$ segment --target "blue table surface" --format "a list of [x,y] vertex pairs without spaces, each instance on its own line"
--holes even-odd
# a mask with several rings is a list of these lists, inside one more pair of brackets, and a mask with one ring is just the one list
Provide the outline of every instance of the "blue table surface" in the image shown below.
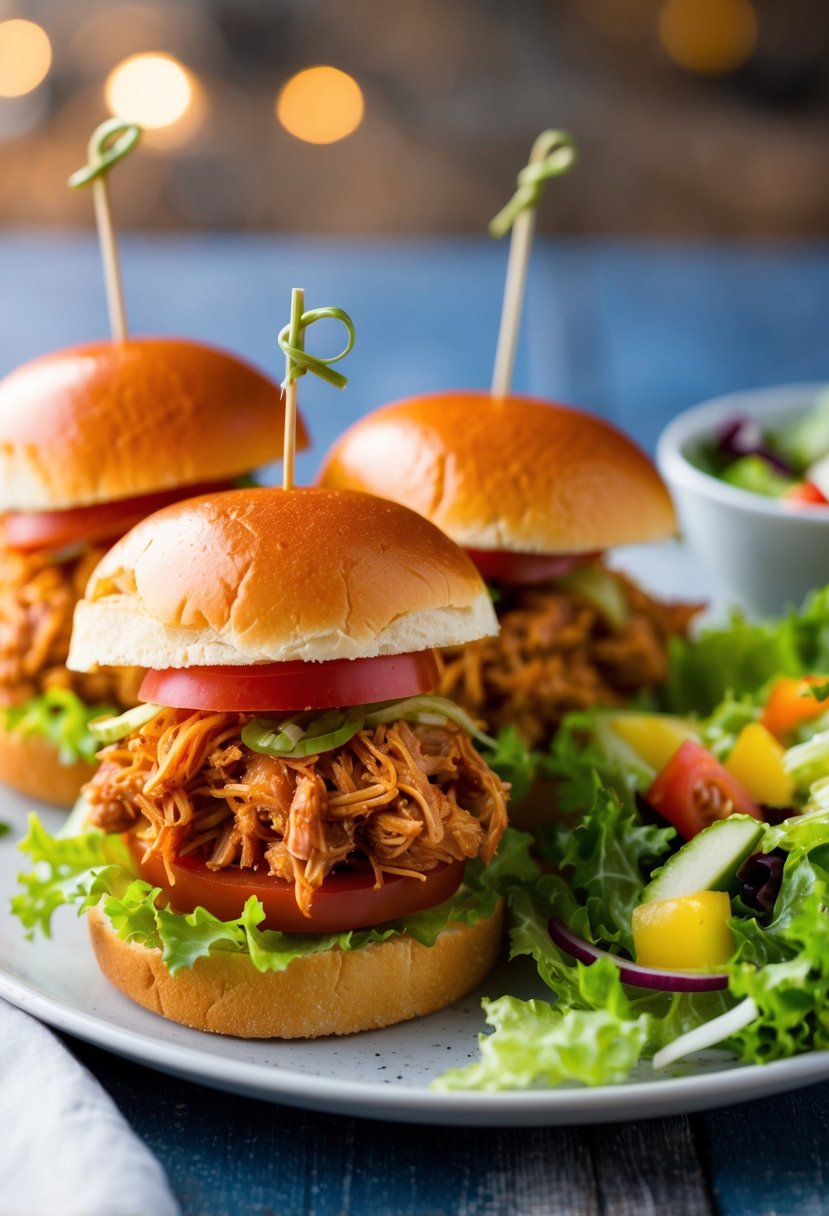
[[[507,1213],[546,1212],[794,1214],[829,1211],[822,1184],[829,1165],[829,1085],[694,1117],[602,1128],[473,1131],[411,1128],[288,1110],[213,1092],[142,1069],[83,1045],[70,1042],[165,1164],[186,1216],[281,1213]],[[698,401],[727,391],[766,384],[829,379],[829,245],[648,244],[597,240],[538,241],[530,276],[514,388],[593,409],[625,428],[650,449],[671,415]],[[287,318],[290,287],[305,286],[307,307],[336,304],[353,314],[358,343],[345,366],[351,384],[343,395],[306,377],[299,397],[315,446],[297,462],[300,479],[310,479],[322,453],[346,424],[385,401],[430,389],[488,385],[502,289],[505,248],[473,239],[377,241],[222,235],[198,237],[128,235],[122,243],[127,300],[132,332],[183,334],[231,347],[279,377],[282,365],[274,336]],[[95,240],[80,234],[7,233],[0,238],[0,375],[40,352],[106,335],[106,314]]]

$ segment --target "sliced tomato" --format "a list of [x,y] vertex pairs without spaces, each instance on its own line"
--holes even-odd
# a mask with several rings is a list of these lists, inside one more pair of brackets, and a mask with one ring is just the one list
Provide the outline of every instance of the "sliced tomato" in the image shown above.
[[427,650],[405,654],[311,662],[298,661],[244,666],[210,666],[148,671],[139,690],[139,699],[171,707],[231,712],[318,709],[359,705],[411,696],[431,691],[438,683],[439,673],[434,651]]
[[645,795],[647,802],[688,840],[716,820],[738,813],[762,819],[762,812],[735,777],[701,744],[693,740],[686,740],[658,774]]
[[161,888],[176,912],[187,913],[200,906],[224,921],[238,918],[251,894],[261,900],[265,911],[263,927],[286,932],[338,932],[381,924],[442,903],[453,895],[462,881],[465,865],[462,860],[439,866],[422,879],[387,874],[381,887],[376,887],[373,871],[367,865],[329,874],[313,896],[310,917],[304,916],[296,901],[294,884],[256,871],[228,867],[218,871],[210,871],[204,862],[188,856],[177,859],[172,865],[176,883],[171,885],[162,859],[134,836],[127,834],[125,838],[142,876],[153,885]]
[[468,554],[485,580],[511,585],[526,585],[562,577],[579,565],[593,561],[600,555],[596,553],[561,555],[530,554],[499,550],[487,551],[468,549]]
[[126,533],[131,527],[150,514],[176,501],[231,488],[231,482],[216,482],[177,487],[171,490],[76,508],[47,512],[11,512],[2,517],[6,544],[10,548],[22,551],[29,551],[46,548],[59,549],[80,542],[94,542],[114,539]]
[[803,723],[817,719],[829,710],[829,703],[819,700],[809,692],[810,686],[826,684],[829,680],[829,675],[811,675],[800,678],[794,677],[779,677],[772,686],[761,717],[761,723],[774,737],[783,743]]

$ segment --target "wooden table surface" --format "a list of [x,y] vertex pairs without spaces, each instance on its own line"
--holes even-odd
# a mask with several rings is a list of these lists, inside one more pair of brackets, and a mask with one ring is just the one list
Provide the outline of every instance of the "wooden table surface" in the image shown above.
[[[806,1216],[829,1210],[823,1175],[829,1171],[829,1084],[696,1116],[582,1128],[475,1130],[413,1127],[294,1110],[217,1092],[150,1071],[73,1040],[65,1041],[98,1077],[166,1168],[185,1216],[273,1216],[398,1213],[405,1216],[585,1213],[750,1216]],[[651,245],[571,240],[539,244],[533,263],[515,388],[587,406],[618,422],[651,449],[664,422],[687,405],[722,392],[764,384],[829,379],[829,246]],[[275,334],[287,318],[289,287],[305,286],[308,307],[335,303],[353,313],[359,341],[346,369],[352,383],[342,396],[309,381],[302,385],[301,401],[316,447],[299,461],[299,476],[307,478],[339,429],[361,413],[395,397],[450,385],[487,385],[500,301],[504,248],[473,240],[376,243],[252,237],[133,237],[124,243],[129,316],[135,332],[180,333],[227,345],[280,375]],[[40,352],[105,334],[105,310],[94,243],[85,236],[31,234],[0,237],[0,374]]]

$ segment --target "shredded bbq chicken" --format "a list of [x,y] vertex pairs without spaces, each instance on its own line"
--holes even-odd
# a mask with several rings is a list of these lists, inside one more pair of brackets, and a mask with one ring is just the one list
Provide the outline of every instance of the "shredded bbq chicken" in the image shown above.
[[460,704],[475,717],[484,719],[493,730],[514,723],[530,747],[546,747],[565,713],[596,705],[619,706],[638,692],[660,684],[667,676],[667,648],[670,635],[685,636],[700,605],[655,601],[622,574],[610,572],[623,589],[630,607],[630,618],[624,627],[614,631],[589,602],[551,583],[503,589],[495,607],[502,628],[499,636],[443,651],[440,692]]
[[135,668],[105,669],[89,674],[71,673],[66,667],[74,606],[83,595],[90,574],[105,550],[99,547],[89,547],[77,555],[62,561],[47,552],[21,553],[0,548],[0,707],[16,705],[53,687],[70,689],[88,704],[99,702],[126,708],[136,704],[138,686],[143,672]]
[[423,876],[440,864],[480,856],[487,862],[493,857],[507,822],[505,786],[476,751],[467,735],[455,727],[411,726],[403,721],[360,731],[339,749],[303,759],[284,760],[253,752],[241,742],[241,729],[250,716],[165,709],[139,732],[102,750],[100,770],[86,787],[91,823],[109,832],[135,831],[164,859],[171,885],[175,877],[170,864],[176,857],[193,854],[215,871],[231,866],[258,870],[295,883],[296,903],[308,916],[313,894],[335,865],[369,862],[379,887],[385,874]]

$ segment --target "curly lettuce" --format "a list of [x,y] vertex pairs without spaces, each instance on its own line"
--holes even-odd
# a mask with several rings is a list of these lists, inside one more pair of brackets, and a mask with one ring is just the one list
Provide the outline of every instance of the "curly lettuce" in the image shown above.
[[22,891],[12,898],[12,910],[31,936],[38,931],[49,936],[52,916],[61,905],[75,905],[79,914],[98,905],[121,939],[160,950],[172,975],[217,950],[247,955],[258,971],[282,971],[296,958],[332,949],[355,950],[405,932],[424,945],[431,946],[450,923],[473,924],[493,914],[499,898],[515,885],[533,881],[539,870],[529,854],[530,837],[508,828],[496,858],[487,866],[477,860],[468,864],[461,888],[443,904],[377,927],[330,934],[289,934],[261,928],[265,915],[261,900],[251,895],[238,919],[223,921],[201,908],[182,915],[159,905],[160,891],[141,878],[120,836],[91,831],[71,836],[50,836],[35,814],[31,816],[28,834],[19,846],[34,864],[30,872],[20,876]]
[[[762,1063],[810,1051],[829,1048],[829,903],[826,878],[816,878],[816,872],[826,873],[822,867],[809,866],[812,889],[797,899],[796,912],[778,918],[770,933],[781,956],[778,961],[767,961],[762,967],[740,962],[732,967],[729,987],[735,997],[752,998],[757,1010],[756,1018],[729,1040],[729,1045],[745,1062]],[[789,881],[803,879],[794,866]]]
[[41,734],[57,748],[60,763],[68,767],[79,761],[93,762],[101,744],[89,733],[89,723],[92,719],[118,712],[114,707],[102,704],[90,706],[69,689],[51,688],[17,706],[2,710],[2,723],[5,729],[26,735]]
[[792,611],[777,620],[752,622],[736,611],[725,626],[706,629],[694,640],[671,638],[669,648],[669,674],[660,699],[670,712],[708,716],[731,694],[742,697],[759,695],[772,678],[829,672],[829,585],[810,594],[799,611]]
[[526,797],[535,780],[540,760],[540,753],[529,750],[517,729],[513,726],[502,727],[496,738],[496,748],[487,750],[485,754],[488,765],[506,782],[510,784],[510,800],[512,804],[518,803]]
[[635,1016],[620,984],[615,967],[606,960],[588,968],[581,968],[578,981],[587,1007],[553,1005],[541,1000],[523,1001],[510,995],[483,1002],[486,1019],[494,1033],[480,1036],[480,1060],[466,1067],[447,1071],[432,1084],[438,1090],[467,1089],[485,1090],[524,1089],[540,1083],[551,1086],[567,1081],[592,1086],[624,1081],[639,1061],[651,1035],[651,1017],[646,1012]]
[[594,775],[592,797],[588,811],[573,829],[554,828],[544,833],[544,853],[558,871],[567,873],[569,886],[584,908],[590,939],[619,945],[629,953],[633,953],[631,922],[634,907],[639,903],[642,889],[655,865],[661,861],[677,838],[677,832],[670,826],[659,827],[644,823],[635,809],[624,803],[613,790],[605,788]]
[[632,808],[635,804],[635,793],[648,788],[656,773],[612,728],[614,713],[601,706],[590,710],[570,712],[563,720],[553,740],[549,751],[541,760],[540,771],[556,788],[556,820],[564,824],[577,823],[594,801],[597,779],[605,786],[614,790],[619,798]]

